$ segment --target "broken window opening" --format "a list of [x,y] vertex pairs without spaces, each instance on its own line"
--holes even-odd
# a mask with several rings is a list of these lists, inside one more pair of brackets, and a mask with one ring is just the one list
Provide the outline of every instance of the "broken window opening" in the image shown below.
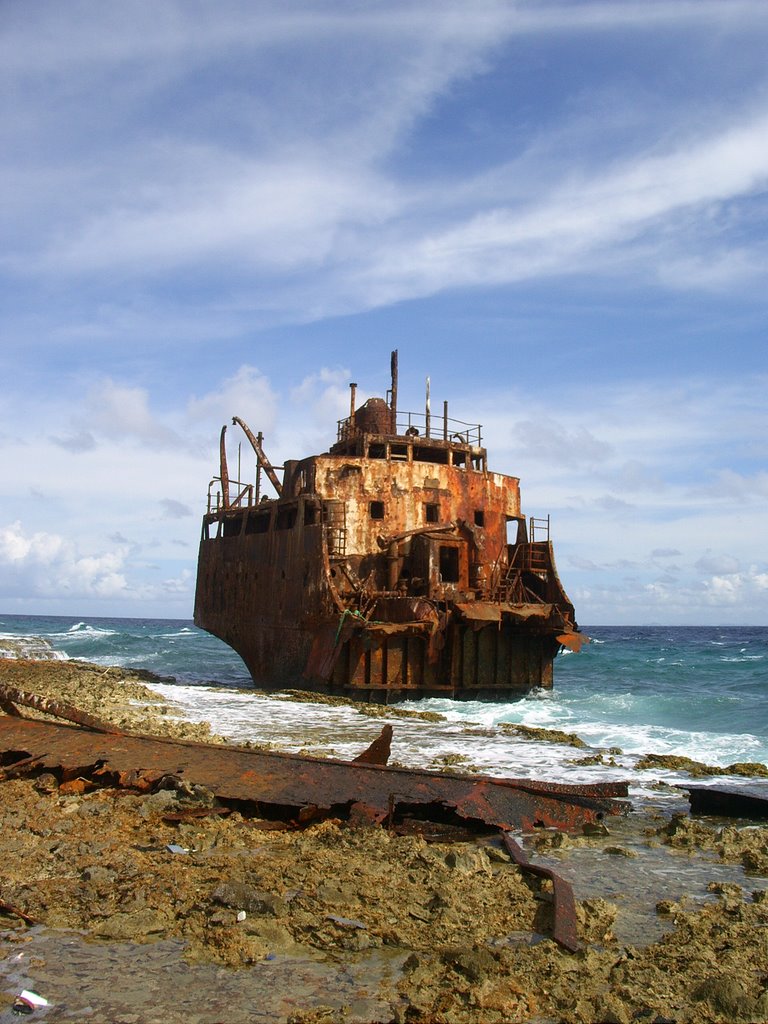
[[317,506],[311,503],[305,503],[303,520],[305,526],[316,525],[319,521],[319,510]]
[[296,525],[298,509],[296,505],[278,508],[276,519],[276,529],[281,530],[291,529]]
[[425,503],[424,507],[425,513],[425,522],[430,523],[439,523],[439,514],[440,508],[438,503]]
[[414,446],[413,453],[414,461],[428,462],[438,464],[448,464],[448,450],[439,448]]
[[439,569],[442,582],[447,583],[459,583],[459,549],[455,546],[445,546],[441,545],[439,551]]
[[258,511],[254,512],[250,512],[246,524],[246,534],[266,533],[269,529],[271,516],[271,511]]
[[385,517],[385,509],[384,502],[380,501],[371,501],[369,505],[369,512],[371,520],[383,520]]
[[223,537],[230,537],[239,536],[243,523],[243,516],[228,516],[223,521]]

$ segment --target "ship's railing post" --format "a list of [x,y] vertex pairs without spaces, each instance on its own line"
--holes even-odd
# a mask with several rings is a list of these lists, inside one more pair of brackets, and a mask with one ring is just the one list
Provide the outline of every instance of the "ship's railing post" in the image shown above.
[[548,514],[546,518],[529,516],[530,526],[530,544],[534,543],[536,540],[535,534],[537,529],[546,535],[542,538],[546,541],[550,541],[550,515]]

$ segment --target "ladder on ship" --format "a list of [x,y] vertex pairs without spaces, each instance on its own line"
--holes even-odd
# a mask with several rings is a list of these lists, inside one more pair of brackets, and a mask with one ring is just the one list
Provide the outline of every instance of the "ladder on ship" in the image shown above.
[[511,557],[507,570],[496,589],[498,595],[496,599],[516,603],[542,602],[544,598],[531,587],[535,583],[528,575],[528,586],[524,579],[524,574],[533,574],[546,585],[551,565],[549,540],[550,520],[548,515],[547,519],[530,517],[528,541],[517,545],[511,551]]
[[323,519],[328,553],[331,558],[337,558],[346,556],[346,542],[347,538],[346,519],[346,509],[344,501],[326,500],[323,506]]

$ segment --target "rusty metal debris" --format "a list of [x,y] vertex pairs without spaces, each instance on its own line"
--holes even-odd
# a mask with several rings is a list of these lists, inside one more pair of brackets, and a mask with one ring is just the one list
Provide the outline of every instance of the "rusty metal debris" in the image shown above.
[[55,700],[2,684],[0,688],[0,709],[13,716],[18,716],[17,705],[27,706],[51,716],[81,725],[93,731],[112,734],[120,734],[118,729],[85,712],[81,711],[68,703]]
[[[245,435],[255,455],[255,479],[247,482],[229,472],[225,426],[220,434],[220,474],[212,479],[201,530],[194,621],[236,649],[260,687],[274,690],[296,686],[382,702],[432,694],[473,699],[498,699],[553,685],[553,659],[564,646],[576,652],[586,640],[576,624],[574,609],[557,574],[548,518],[525,517],[521,508],[519,478],[489,470],[481,426],[449,418],[445,402],[442,417],[431,415],[429,391],[423,413],[398,409],[397,352],[391,353],[392,384],[385,398],[370,398],[356,409],[356,384],[350,384],[350,414],[337,425],[336,440],[326,452],[273,466],[265,454],[262,434],[255,435],[239,415],[231,420]],[[268,479],[275,494],[261,493],[262,474]]]
[[686,786],[677,787],[688,791],[691,812],[695,814],[706,814],[750,818],[768,818],[768,785],[755,784],[742,786],[719,785]]
[[92,779],[102,783],[148,790],[169,774],[210,789],[220,801],[248,805],[261,817],[304,822],[335,817],[378,823],[398,821],[405,817],[465,824],[473,828],[530,829],[537,826],[571,829],[626,810],[628,805],[614,798],[627,796],[627,783],[611,783],[576,787],[514,779],[466,776],[385,766],[361,761],[349,762],[128,734],[103,735],[65,724],[0,716],[0,762],[8,772],[23,760],[34,758],[38,767],[59,772],[66,779]]
[[387,765],[391,751],[391,744],[393,733],[393,727],[389,724],[384,726],[380,735],[372,742],[368,748],[354,759],[352,763],[362,763],[382,765]]
[[37,921],[15,906],[0,899],[0,913],[10,916],[14,916],[19,918],[29,925],[34,925],[38,923]]
[[16,760],[7,768],[0,768],[0,781],[5,781],[9,779],[34,772],[42,763],[38,754],[32,756],[23,758]]
[[577,952],[580,948],[576,934],[576,907],[572,886],[554,871],[541,865],[532,864],[520,844],[507,833],[502,833],[502,840],[513,861],[525,872],[551,881],[553,886],[554,908],[554,924],[552,932],[553,938],[560,946],[571,952]]

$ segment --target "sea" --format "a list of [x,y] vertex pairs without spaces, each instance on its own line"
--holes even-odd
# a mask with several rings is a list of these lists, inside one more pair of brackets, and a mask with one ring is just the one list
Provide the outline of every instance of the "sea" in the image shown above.
[[[236,742],[268,744],[275,749],[343,758],[355,757],[389,721],[393,726],[392,762],[412,767],[451,768],[491,775],[577,783],[629,778],[633,794],[658,793],[660,782],[679,787],[692,777],[680,769],[636,770],[637,763],[646,753],[682,756],[721,768],[744,762],[768,764],[768,627],[583,626],[591,641],[577,653],[565,651],[555,659],[555,686],[512,701],[487,702],[428,699],[390,705],[383,717],[373,718],[354,707],[297,702],[255,691],[242,661],[229,647],[186,620],[0,615],[0,657],[4,638],[24,639],[28,655],[84,660],[100,665],[149,670],[159,678],[148,685],[168,701],[172,716],[209,723],[213,732]],[[525,739],[505,728],[506,723],[575,734],[588,746],[584,749],[543,739]],[[437,712],[437,721],[397,715],[402,710]],[[729,784],[750,784],[750,777],[727,776]]]
[[[489,703],[431,699],[391,705],[374,718],[360,708],[301,702],[255,691],[240,658],[224,644],[184,620],[54,617],[0,615],[0,655],[81,659],[100,665],[150,670],[155,676],[147,686],[165,699],[171,716],[209,723],[213,732],[239,742],[269,743],[276,749],[347,758],[361,752],[389,721],[393,725],[392,764],[572,783],[627,779],[631,806],[663,820],[688,808],[686,788],[692,777],[681,769],[638,769],[639,758],[648,753],[680,755],[721,768],[737,762],[768,763],[768,627],[585,627],[591,641],[577,654],[563,652],[555,661],[555,688],[512,701]],[[35,1015],[52,1020],[161,1020],[169,1024],[203,1024],[220,1018],[223,1006],[230,1024],[283,1019],[283,994],[306,1008],[351,1005],[350,1024],[387,1016],[376,992],[395,968],[377,949],[346,961],[321,963],[283,955],[255,965],[253,971],[227,971],[214,964],[190,965],[183,960],[183,943],[169,939],[148,945],[88,942],[86,936],[39,927],[30,930],[24,946],[0,962],[0,986],[7,991],[33,990],[50,1001]],[[764,889],[766,880],[746,875],[740,865],[717,863],[713,855],[687,856],[658,843],[647,844],[633,832],[633,814],[610,819],[610,835],[629,855],[607,858],[601,846],[534,852],[536,861],[565,875],[579,899],[599,895],[622,909],[614,927],[619,943],[645,945],[661,937],[671,925],[655,911],[659,899],[707,902],[712,881]],[[587,746],[583,748],[509,733],[507,723],[575,733]],[[434,711],[436,720],[402,716],[402,711]],[[726,776],[728,785],[754,785],[754,777]],[[17,1019],[11,1008],[0,1009],[1,1024]],[[724,781],[715,776],[696,780],[697,785]]]

